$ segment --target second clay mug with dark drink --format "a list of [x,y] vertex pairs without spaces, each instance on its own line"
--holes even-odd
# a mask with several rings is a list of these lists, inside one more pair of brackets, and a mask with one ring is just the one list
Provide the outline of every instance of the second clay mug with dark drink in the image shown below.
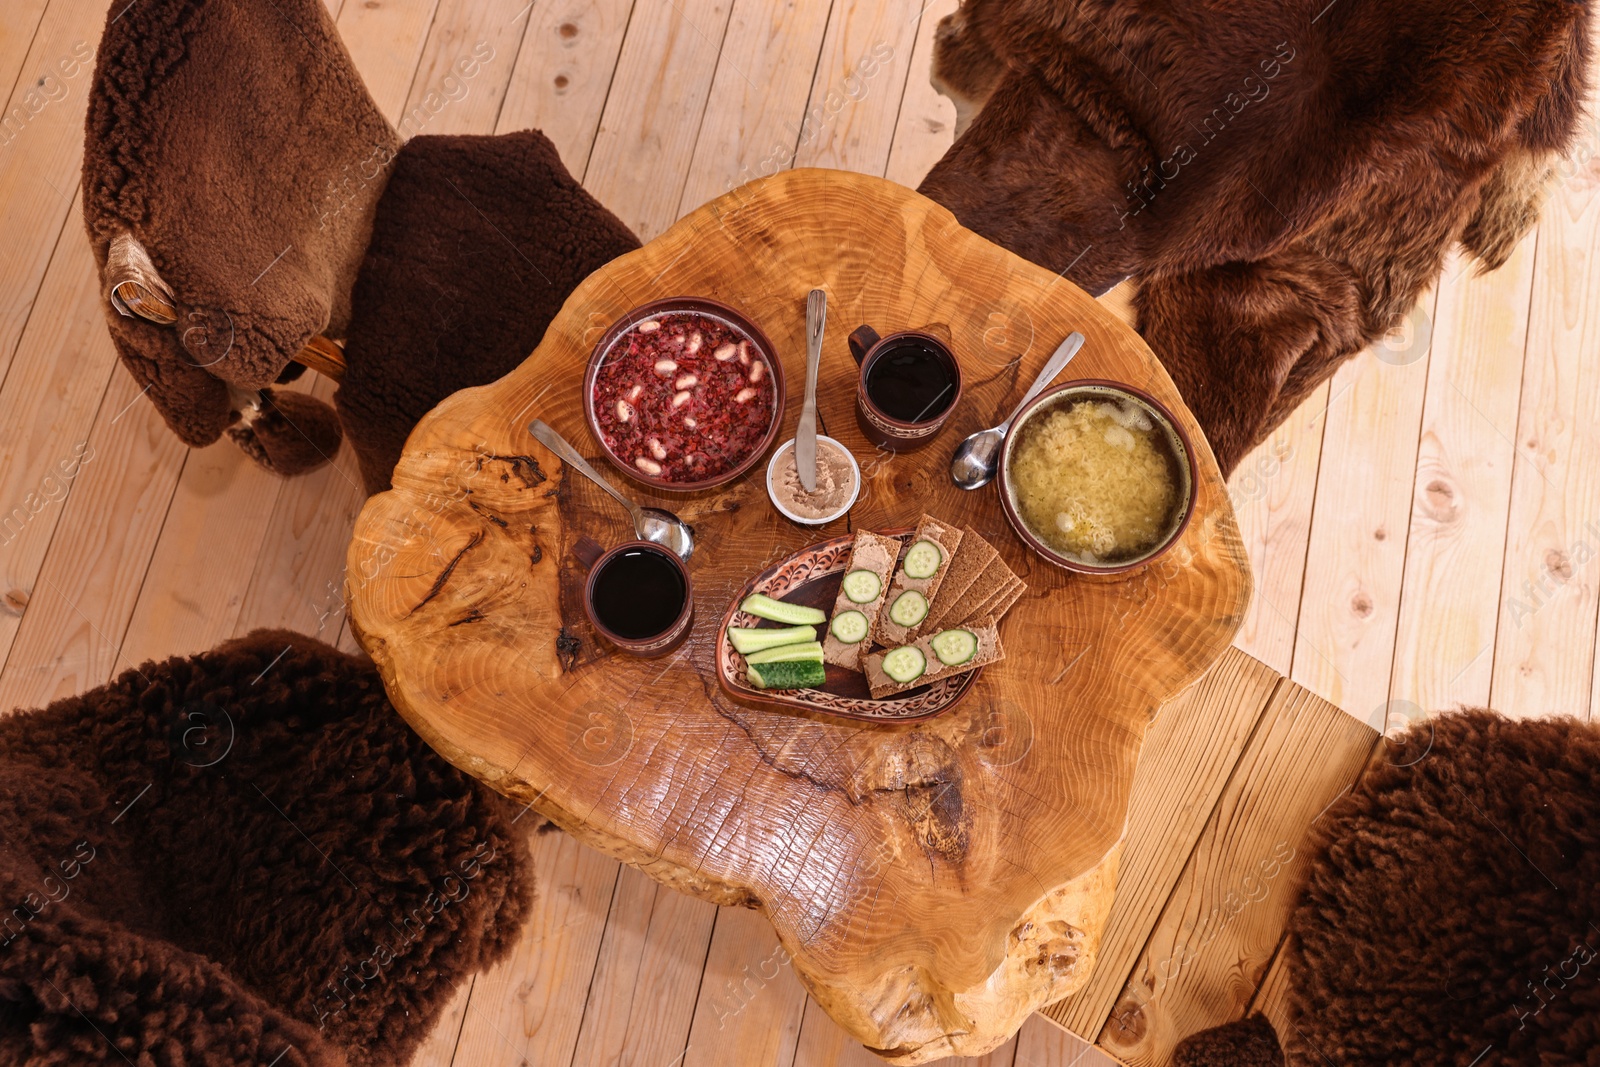
[[848,345],[860,368],[856,403],[858,424],[872,444],[893,451],[910,451],[927,445],[938,433],[960,399],[962,382],[959,364],[949,347],[942,340],[922,331],[903,331],[882,337],[871,327],[863,324],[849,335]]
[[650,541],[628,541],[607,551],[586,535],[575,542],[572,552],[588,570],[583,599],[585,614],[602,637],[623,652],[647,658],[663,655],[679,647],[690,631],[693,613],[692,586],[685,566],[675,554]]

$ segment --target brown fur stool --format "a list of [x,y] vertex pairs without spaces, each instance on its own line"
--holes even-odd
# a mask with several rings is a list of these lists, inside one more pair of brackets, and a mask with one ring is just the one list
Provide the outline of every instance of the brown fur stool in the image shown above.
[[640,245],[638,239],[569,175],[551,141],[535,130],[497,136],[418,136],[401,148],[375,219],[371,242],[355,287],[345,375],[335,400],[369,492],[386,490],[408,433],[427,411],[456,390],[495,381],[528,357],[571,292],[593,270]]
[[1592,1067],[1600,1050],[1600,729],[1572,719],[1515,721],[1486,711],[1467,711],[1420,723],[1384,749],[1351,793],[1331,808],[1310,847],[1311,872],[1286,940],[1291,1031],[1281,1036],[1296,1067],[1364,1067],[1400,1063],[1429,1067],[1538,1064],[1542,1067]]
[[100,688],[0,722],[0,967],[0,1061],[21,1066],[203,1063],[210,1067],[396,1067],[407,1062],[463,978],[507,954],[528,907],[532,877],[516,808],[440,759],[398,718],[371,664],[289,631],[261,631],[198,656],[142,664]]
[[[344,336],[351,290],[398,138],[369,96],[321,0],[138,0],[116,0],[109,11],[89,99],[83,169],[83,215],[101,274],[106,318],[119,354],[177,435],[189,446],[209,445],[235,420],[268,409],[243,440],[259,461],[317,465],[338,449],[338,427],[325,405],[289,425],[281,407],[259,401],[259,391],[298,372],[291,362],[313,336]],[[285,444],[258,439],[275,433],[292,438]]]
[[1489,268],[1501,264],[1536,217],[1554,158],[1573,140],[1580,115],[1588,57],[1589,0],[1171,0],[966,0],[938,29],[934,59],[934,84],[955,98],[966,128],[920,186],[966,226],[1098,294],[1131,274],[1139,281],[1138,328],[1172,375],[1226,473],[1346,359],[1402,321],[1458,243]]

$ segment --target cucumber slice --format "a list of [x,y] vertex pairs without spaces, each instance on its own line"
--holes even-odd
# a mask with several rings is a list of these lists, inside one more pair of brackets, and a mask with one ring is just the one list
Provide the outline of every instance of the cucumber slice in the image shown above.
[[890,609],[889,613],[891,620],[900,626],[909,628],[918,625],[929,613],[929,604],[927,598],[918,590],[906,590],[897,597]]
[[740,606],[743,611],[761,618],[792,625],[825,623],[827,615],[819,609],[778,601],[761,594],[753,594],[745,599]]
[[937,572],[943,560],[943,555],[938,545],[931,541],[921,540],[911,546],[904,559],[903,568],[907,577],[915,579],[923,579],[931,577]]
[[790,689],[816,687],[824,684],[826,673],[823,664],[817,661],[747,664],[747,677],[752,684],[761,689]]
[[777,647],[750,654],[747,658],[747,664],[766,664],[770,663],[812,661],[823,662],[823,650],[820,642],[813,641],[808,643],[787,645]]
[[767,649],[784,645],[816,641],[816,632],[812,626],[794,626],[785,628],[751,628],[729,627],[727,632],[730,642],[739,653],[747,655]]
[[976,654],[978,647],[978,641],[975,634],[966,629],[953,629],[942,631],[931,639],[930,645],[936,656],[946,666],[956,666],[970,661]]
[[863,612],[856,610],[847,610],[836,615],[830,624],[830,631],[835,638],[844,644],[855,644],[865,640],[869,628],[867,618]]
[[897,683],[908,683],[922,676],[926,669],[926,658],[918,647],[908,645],[891,650],[885,655],[882,666],[885,673]]
[[871,603],[877,599],[882,589],[882,581],[878,573],[865,569],[857,569],[846,574],[842,583],[846,598],[855,603]]

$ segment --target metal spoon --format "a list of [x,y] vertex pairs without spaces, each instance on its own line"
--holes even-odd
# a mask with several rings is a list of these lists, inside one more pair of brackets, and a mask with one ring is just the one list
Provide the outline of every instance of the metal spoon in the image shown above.
[[1018,413],[1058,376],[1082,346],[1085,338],[1075,331],[1062,342],[1008,418],[999,425],[970,435],[958,445],[952,457],[950,470],[952,479],[957,486],[966,490],[977,489],[989,483],[997,471],[1000,447]]
[[573,467],[597,484],[629,511],[639,539],[659,544],[676,554],[682,560],[687,561],[693,553],[694,543],[692,527],[665,509],[640,506],[622,494],[601,475],[555,430],[540,420],[534,418],[528,427],[533,436],[553,452],[565,463]]

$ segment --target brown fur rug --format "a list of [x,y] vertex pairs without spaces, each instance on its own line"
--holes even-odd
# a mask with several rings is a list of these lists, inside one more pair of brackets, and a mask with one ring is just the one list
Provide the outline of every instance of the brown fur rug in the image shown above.
[[181,440],[195,448],[216,441],[240,413],[226,385],[253,390],[278,382],[306,341],[318,333],[342,338],[350,316],[350,293],[399,137],[372,102],[321,0],[137,0],[116,0],[109,10],[90,93],[83,165],[83,211],[91,243],[104,279],[109,244],[121,234],[132,234],[176,299],[177,322],[165,327],[118,314],[106,293],[105,314],[118,353]]
[[102,1064],[312,1067],[396,1067],[407,1062],[463,978],[506,954],[528,906],[531,884],[523,826],[512,826],[517,809],[439,758],[398,718],[371,664],[286,631],[261,631],[200,655],[144,664],[100,688],[0,723],[0,985],[0,1062],[37,1067]]
[[1434,279],[1457,242],[1491,268],[1503,261],[1535,217],[1552,160],[1574,137],[1589,51],[1587,0],[1243,0],[966,0],[936,35],[935,82],[975,117],[920,187],[967,226],[1097,294],[1130,274],[1140,279],[1138,326],[1197,417],[1226,473],[1349,356],[1396,324]]
[[1272,1025],[1262,1015],[1253,1015],[1248,1018],[1194,1035],[1182,1042],[1175,1051],[1172,1067],[1283,1067],[1284,1057]]
[[[1307,848],[1314,861],[1285,945],[1292,1031],[1281,1036],[1294,1067],[1373,1067],[1400,1063],[1424,1067],[1532,1065],[1547,1067],[1593,1067],[1600,1062],[1600,729],[1571,719],[1518,721],[1481,710],[1444,714],[1385,745],[1350,795],[1331,807]],[[1190,1038],[1194,1049],[1241,1049],[1237,1025]],[[1238,1053],[1239,1059],[1181,1059],[1180,1065],[1267,1063]]]
[[532,130],[496,136],[418,136],[401,148],[373,227],[372,240],[355,287],[352,322],[346,349],[347,371],[335,400],[369,493],[386,489],[409,432],[426,412],[455,390],[493,382],[527,359],[574,288],[595,269],[640,245],[638,239],[569,174],[550,140]]

